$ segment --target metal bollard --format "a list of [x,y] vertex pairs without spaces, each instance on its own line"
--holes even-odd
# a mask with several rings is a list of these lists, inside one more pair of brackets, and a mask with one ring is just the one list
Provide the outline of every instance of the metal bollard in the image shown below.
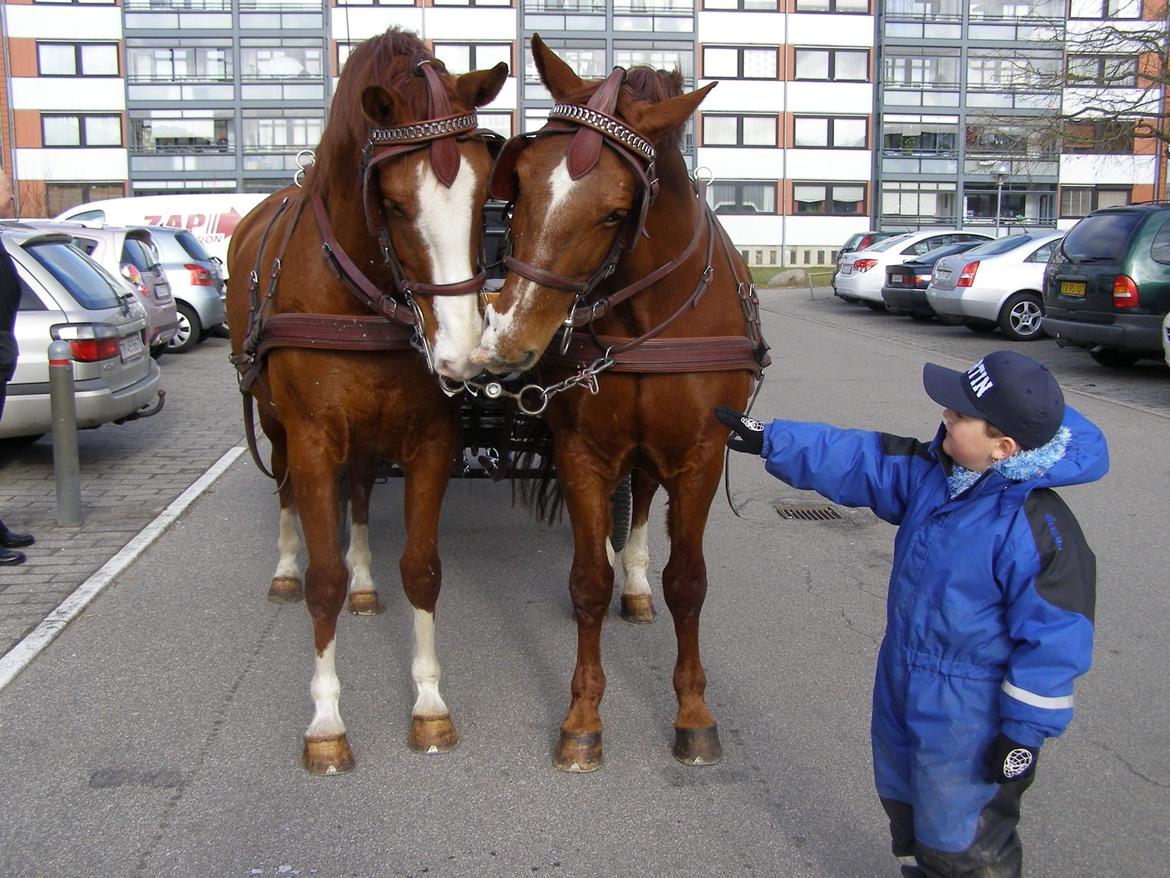
[[81,524],[81,507],[80,474],[73,364],[70,345],[64,341],[53,341],[49,347],[50,398],[52,418],[52,440],[56,489],[57,523],[62,526],[76,526]]

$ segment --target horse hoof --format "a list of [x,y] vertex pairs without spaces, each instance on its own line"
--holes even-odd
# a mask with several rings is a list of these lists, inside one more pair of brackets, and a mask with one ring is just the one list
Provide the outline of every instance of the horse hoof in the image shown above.
[[627,621],[636,624],[650,624],[656,620],[657,614],[653,602],[652,594],[647,593],[627,594],[621,595],[621,617]]
[[271,602],[281,604],[297,602],[303,599],[302,585],[299,578],[282,576],[273,578],[267,598]]
[[348,604],[348,609],[351,614],[358,615],[378,615],[384,613],[384,607],[375,590],[367,592],[353,592],[349,595]]
[[455,748],[459,739],[455,728],[449,716],[433,717],[413,716],[408,743],[411,750],[430,754],[445,752]]
[[554,760],[555,767],[561,771],[573,773],[587,773],[601,768],[603,763],[602,754],[601,732],[571,733],[562,730]]
[[722,751],[716,725],[704,728],[676,728],[676,738],[672,753],[676,759],[686,765],[697,766],[716,764],[722,760]]
[[345,734],[338,737],[319,740],[305,739],[303,754],[303,765],[308,772],[315,775],[330,775],[351,771],[354,767],[354,758]]

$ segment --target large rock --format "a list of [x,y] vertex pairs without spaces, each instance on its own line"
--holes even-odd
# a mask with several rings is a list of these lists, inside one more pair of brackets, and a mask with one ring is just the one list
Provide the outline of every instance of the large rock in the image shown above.
[[771,287],[794,287],[799,286],[804,287],[808,287],[808,276],[806,271],[801,268],[791,268],[779,271],[765,281],[764,286]]

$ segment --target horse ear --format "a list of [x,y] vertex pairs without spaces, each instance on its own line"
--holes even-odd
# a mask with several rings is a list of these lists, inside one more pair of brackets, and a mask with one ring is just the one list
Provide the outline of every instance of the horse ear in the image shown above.
[[638,102],[627,108],[622,107],[622,114],[634,128],[653,143],[658,143],[665,136],[678,129],[692,116],[700,104],[717,82],[713,82],[690,93],[654,103]]
[[370,85],[362,93],[362,104],[363,110],[368,119],[376,125],[386,127],[390,126],[402,105],[402,101],[396,91],[377,85]]
[[553,52],[541,39],[538,34],[533,34],[531,43],[534,60],[540,77],[554,98],[558,100],[582,87],[583,82],[568,65]]
[[500,62],[492,68],[487,70],[473,71],[458,77],[455,84],[456,91],[469,107],[480,107],[495,99],[502,87],[509,73],[508,65],[504,62]]

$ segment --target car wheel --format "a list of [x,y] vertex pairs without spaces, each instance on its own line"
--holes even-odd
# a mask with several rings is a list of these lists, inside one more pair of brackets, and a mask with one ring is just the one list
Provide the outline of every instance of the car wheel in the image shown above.
[[997,327],[996,323],[992,321],[975,320],[965,321],[965,326],[972,331],[981,334],[985,334],[993,332]]
[[187,303],[179,302],[176,305],[178,320],[178,330],[167,346],[168,351],[172,353],[184,353],[189,351],[197,345],[201,339],[202,329],[197,313]]
[[1017,292],[1008,298],[1001,309],[998,324],[1004,336],[1013,341],[1030,341],[1042,337],[1041,322],[1043,311],[1041,300],[1034,292]]
[[1141,357],[1139,353],[1112,348],[1098,348],[1089,350],[1090,355],[1094,361],[1101,365],[1112,368],[1125,368],[1135,365]]

